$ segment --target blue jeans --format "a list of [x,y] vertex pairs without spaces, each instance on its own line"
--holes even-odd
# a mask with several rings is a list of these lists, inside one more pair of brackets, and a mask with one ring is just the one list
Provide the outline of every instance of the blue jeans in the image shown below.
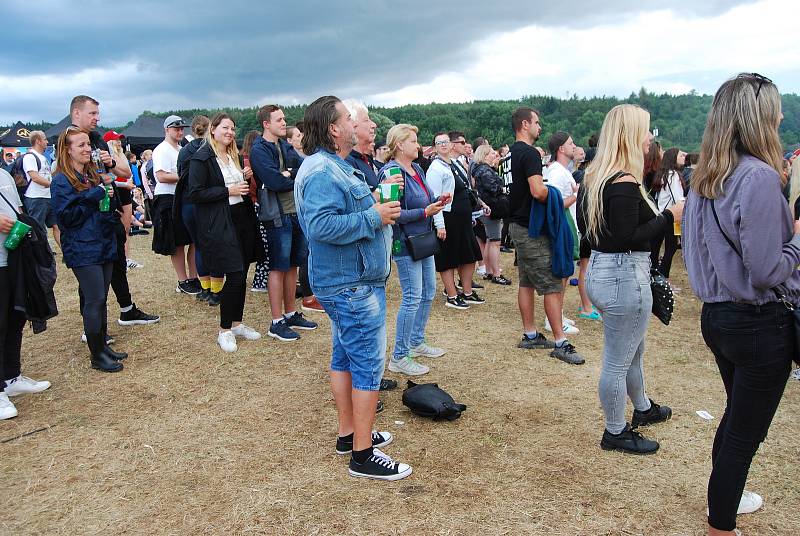
[[269,251],[268,266],[270,271],[288,272],[292,267],[301,267],[308,259],[308,244],[299,222],[297,214],[286,214],[281,216],[282,226],[276,227],[270,222],[263,223]]
[[602,315],[604,332],[603,360],[599,385],[599,397],[605,416],[606,428],[610,433],[618,434],[625,428],[626,422],[625,414],[626,398],[630,397],[635,409],[646,412],[651,406],[645,391],[643,366],[644,342],[652,307],[652,294],[650,288],[650,263],[649,252],[616,253],[603,253],[592,250],[587,275],[586,288],[590,299]]
[[393,359],[398,360],[407,356],[410,348],[414,348],[423,342],[424,335],[436,289],[436,279],[435,262],[433,256],[415,262],[410,256],[394,256],[402,292],[402,300],[398,311],[396,325],[396,336],[393,354]]
[[338,372],[350,372],[352,379],[352,388],[364,391],[378,391],[384,373],[386,346],[386,310],[385,287],[363,285],[351,288],[347,288],[332,296],[318,299],[331,320],[332,346],[331,370]]

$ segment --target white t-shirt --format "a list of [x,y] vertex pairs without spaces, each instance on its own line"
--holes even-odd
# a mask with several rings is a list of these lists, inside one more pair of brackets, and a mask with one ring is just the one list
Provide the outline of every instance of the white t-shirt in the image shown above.
[[[555,161],[544,169],[544,178],[547,184],[558,189],[565,201],[568,197],[576,195],[574,189],[576,183],[571,173],[562,165],[559,162]],[[576,221],[576,203],[573,203],[569,208],[573,221]]]
[[[30,149],[23,158],[23,169],[30,183],[25,193],[25,197],[30,198],[50,198],[50,188],[41,185],[32,180],[29,172],[37,172],[43,179],[51,180],[51,171],[50,166],[46,158],[40,153],[32,149]],[[38,166],[36,160],[37,156],[40,161]]]
[[677,172],[673,170],[670,172],[667,180],[658,193],[657,198],[657,205],[660,212],[661,212],[684,200],[683,188]]
[[[226,162],[217,156],[217,163],[220,165],[226,188],[234,184],[244,181],[243,174],[230,160],[229,155]],[[228,199],[230,205],[234,205],[243,202],[244,200],[242,196],[229,196]]]
[[153,168],[153,172],[156,178],[157,183],[154,191],[154,195],[170,194],[174,195],[176,189],[177,183],[163,183],[158,180],[158,171],[163,171],[169,173],[177,174],[177,163],[180,147],[176,148],[171,145],[167,140],[163,140],[152,152]]
[[[12,204],[18,209],[22,204],[19,197],[15,181],[9,173],[4,170],[0,169],[0,193]],[[7,237],[7,233],[0,232],[0,267],[6,267],[8,259],[8,252],[4,245],[5,241]],[[6,201],[0,198],[0,215],[8,216],[16,220],[17,216],[13,209],[9,205]],[[4,288],[3,292],[7,291]]]

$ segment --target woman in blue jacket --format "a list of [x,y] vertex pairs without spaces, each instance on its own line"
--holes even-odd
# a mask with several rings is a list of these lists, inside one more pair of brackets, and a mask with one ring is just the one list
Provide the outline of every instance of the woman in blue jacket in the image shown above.
[[76,127],[69,127],[59,137],[57,145],[57,168],[51,184],[51,204],[62,233],[61,247],[65,264],[74,271],[84,301],[81,310],[88,345],[90,350],[92,367],[105,372],[118,372],[124,367],[118,360],[126,358],[127,354],[115,352],[104,343],[107,326],[106,305],[113,264],[116,256],[115,217],[113,213],[118,207],[113,196],[113,188],[109,189],[110,202],[107,210],[102,210],[101,203],[107,195],[103,184],[111,184],[114,179],[111,175],[98,173],[92,161],[92,150],[88,134]]
[[418,260],[411,259],[405,237],[433,230],[432,217],[443,210],[443,203],[437,199],[425,181],[425,174],[413,160],[418,156],[417,128],[407,124],[399,124],[392,127],[387,134],[390,161],[379,171],[379,180],[384,182],[392,168],[399,168],[403,174],[404,186],[400,216],[393,228],[394,239],[400,242],[400,251],[393,254],[402,290],[402,300],[398,311],[395,344],[392,358],[388,367],[390,371],[414,376],[428,373],[430,368],[415,361],[414,357],[428,357],[435,358],[444,355],[445,351],[428,345],[423,338],[436,288],[436,274],[433,256]]

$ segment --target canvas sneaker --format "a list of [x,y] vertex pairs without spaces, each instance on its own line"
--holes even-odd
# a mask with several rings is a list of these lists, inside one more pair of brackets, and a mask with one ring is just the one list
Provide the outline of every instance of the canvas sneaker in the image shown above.
[[49,388],[52,384],[48,381],[37,381],[22,375],[18,376],[18,377],[5,381],[5,393],[9,396],[14,396],[22,394],[37,393],[41,392]]
[[373,453],[363,464],[359,464],[351,457],[349,465],[349,472],[350,476],[391,481],[402,479],[408,476],[412,473],[412,467],[407,464],[397,462],[387,455],[375,447]]
[[249,327],[242,323],[236,326],[231,328],[231,332],[233,333],[235,337],[244,338],[242,339],[253,341],[261,339],[262,335],[257,331]]
[[17,416],[18,412],[14,404],[10,401],[7,392],[0,392],[0,420],[9,419]]
[[391,372],[400,373],[411,376],[417,376],[426,374],[431,370],[428,366],[418,363],[411,356],[406,356],[399,360],[391,359],[389,363],[388,368]]
[[[372,448],[379,448],[390,444],[393,440],[393,435],[389,432],[380,432],[372,431]],[[337,437],[336,446],[336,454],[341,455],[351,454],[353,448],[353,440],[346,441],[341,437]]]
[[478,293],[474,291],[469,295],[461,293],[460,296],[463,300],[465,302],[470,305],[477,304],[484,304],[485,300],[478,295]]
[[563,345],[559,346],[558,345],[551,351],[550,356],[556,358],[569,364],[580,365],[585,363],[585,359],[578,353],[573,345],[566,341]]
[[218,343],[221,349],[226,352],[236,352],[238,348],[236,341],[236,337],[232,331],[223,331],[219,332],[218,339]]
[[123,326],[140,325],[147,325],[157,323],[160,321],[160,317],[156,315],[151,315],[141,311],[134,303],[128,312],[120,312],[120,317],[118,320],[118,324]]
[[127,259],[127,268],[129,269],[142,268],[144,265],[132,259]]
[[285,320],[287,324],[290,328],[302,330],[313,330],[317,329],[318,325],[317,323],[306,319],[302,313],[295,311],[293,315],[289,317]]
[[522,339],[516,347],[524,349],[551,349],[555,348],[555,342],[547,339],[542,333],[537,333],[536,337],[530,338],[524,334]]
[[287,324],[286,319],[283,319],[276,323],[272,322],[268,332],[269,336],[284,342],[291,342],[299,339],[300,335],[291,329]]
[[[580,333],[580,330],[576,326],[563,322],[562,329],[565,334],[570,335],[576,335]],[[552,333],[552,328],[549,322],[549,319],[545,318],[545,330]]]
[[447,297],[445,305],[448,307],[453,308],[459,310],[466,310],[470,308],[470,307],[463,298],[460,294],[455,297]]
[[[763,498],[758,494],[744,489],[737,510],[737,515],[753,513],[759,510],[763,505]],[[708,516],[708,507],[706,510]]]
[[437,358],[443,356],[446,352],[446,350],[428,345],[424,340],[420,345],[410,349],[410,357],[420,357]]

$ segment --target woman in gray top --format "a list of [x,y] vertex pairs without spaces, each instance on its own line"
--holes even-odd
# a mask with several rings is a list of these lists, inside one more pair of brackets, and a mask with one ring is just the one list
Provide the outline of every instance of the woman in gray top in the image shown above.
[[777,128],[783,118],[780,94],[772,81],[758,74],[741,74],[723,84],[714,97],[702,143],[699,162],[693,174],[683,220],[683,250],[691,287],[703,303],[701,326],[704,340],[714,354],[726,392],[726,407],[713,444],[711,474],[708,487],[708,535],[735,534],[736,514],[756,511],[763,504],[760,496],[743,490],[751,461],[766,434],[781,398],[796,353],[795,332],[791,307],[800,303],[800,222],[794,221],[781,191],[782,151]]

